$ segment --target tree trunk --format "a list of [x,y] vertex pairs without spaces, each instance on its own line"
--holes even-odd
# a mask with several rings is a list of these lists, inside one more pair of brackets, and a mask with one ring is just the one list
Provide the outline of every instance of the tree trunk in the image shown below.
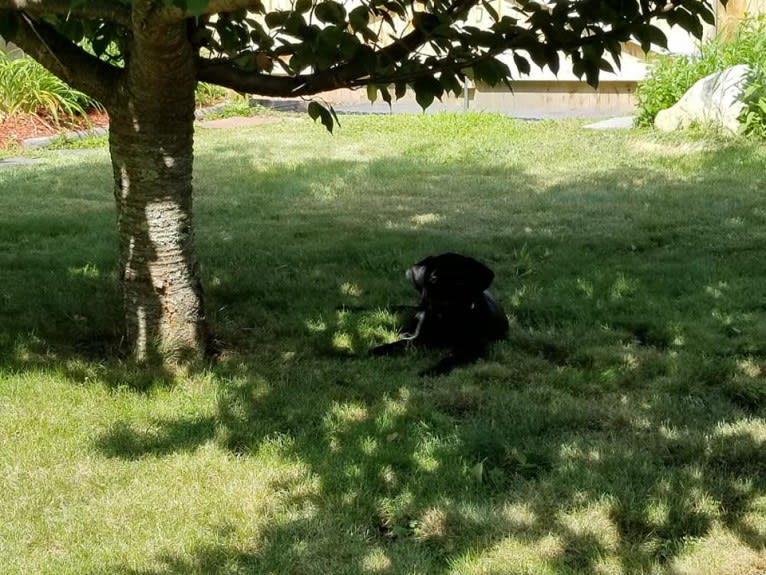
[[177,363],[201,357],[206,352],[207,334],[202,290],[195,252],[192,219],[192,180],[194,101],[196,81],[193,60],[183,26],[150,31],[134,39],[120,88],[109,107],[110,121],[110,149],[114,174],[120,251],[120,267],[126,322],[126,337],[136,360],[143,362]]

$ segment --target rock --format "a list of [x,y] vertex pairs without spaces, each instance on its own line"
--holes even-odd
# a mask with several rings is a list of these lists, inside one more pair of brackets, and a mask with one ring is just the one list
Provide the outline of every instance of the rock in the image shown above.
[[751,68],[743,63],[702,78],[693,85],[675,105],[658,113],[654,124],[656,128],[662,131],[670,131],[687,128],[693,123],[718,125],[728,132],[737,133],[740,124],[739,117],[745,106],[742,97]]

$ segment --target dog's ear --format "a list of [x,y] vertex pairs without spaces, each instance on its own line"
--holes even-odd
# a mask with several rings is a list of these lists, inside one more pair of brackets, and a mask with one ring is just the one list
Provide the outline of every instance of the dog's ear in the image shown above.
[[417,291],[422,293],[426,286],[427,275],[431,266],[431,261],[434,257],[430,256],[415,264],[406,271],[406,276],[413,284],[417,290]]
[[489,287],[494,278],[494,272],[484,264],[471,257],[453,253],[447,253],[433,258],[432,265],[433,272],[437,277],[438,281],[445,286],[449,285],[471,295],[480,294]]
[[471,290],[477,293],[481,293],[488,289],[494,278],[494,272],[487,266],[473,258],[466,257],[465,264],[465,268],[464,272],[467,283]]

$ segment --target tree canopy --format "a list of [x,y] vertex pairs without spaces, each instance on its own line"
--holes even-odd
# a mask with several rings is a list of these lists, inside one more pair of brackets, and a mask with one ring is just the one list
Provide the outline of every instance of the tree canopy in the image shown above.
[[[658,24],[679,25],[700,37],[703,22],[713,23],[712,5],[704,1],[594,0],[493,2],[489,0],[294,0],[274,3],[257,0],[0,0],[0,33],[20,45],[71,84],[97,97],[106,98],[125,59],[132,57],[129,44],[135,30],[159,23],[185,22],[188,39],[193,47],[197,79],[248,93],[281,97],[305,96],[339,88],[368,87],[369,96],[390,102],[411,87],[423,108],[450,92],[459,94],[465,76],[490,85],[511,80],[513,73],[529,74],[532,64],[558,72],[562,56],[571,59],[573,72],[595,86],[600,72],[619,64],[622,42],[637,41],[646,52],[653,45],[666,46],[666,36]],[[474,8],[484,9],[493,22],[488,28],[465,24],[468,14]],[[514,71],[498,56],[513,53]]]

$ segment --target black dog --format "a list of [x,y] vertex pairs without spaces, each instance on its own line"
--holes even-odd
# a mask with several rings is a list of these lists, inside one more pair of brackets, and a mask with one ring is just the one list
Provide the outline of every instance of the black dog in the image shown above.
[[434,375],[447,373],[457,366],[474,361],[481,356],[490,342],[504,338],[508,330],[508,321],[502,308],[487,289],[494,278],[494,273],[486,266],[473,258],[454,253],[426,257],[406,271],[406,276],[421,295],[420,303],[412,308],[415,312],[406,329],[398,341],[373,348],[371,352],[376,355],[386,355],[416,344],[449,348],[451,352],[431,368],[424,371],[420,375]]

